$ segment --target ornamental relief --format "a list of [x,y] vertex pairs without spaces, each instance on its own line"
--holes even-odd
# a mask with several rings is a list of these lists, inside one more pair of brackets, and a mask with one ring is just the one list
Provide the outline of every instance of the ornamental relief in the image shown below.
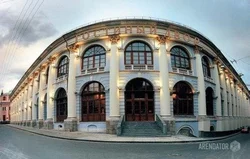
[[116,34],[114,35],[110,35],[109,38],[110,42],[111,40],[111,44],[117,44],[120,39],[120,36]]
[[155,39],[161,44],[165,44],[167,40],[167,36],[164,36],[160,35]]
[[200,39],[191,35],[187,33],[181,32],[177,30],[170,28],[159,28],[155,25],[121,25],[123,26],[108,27],[92,30],[87,30],[87,29],[81,33],[80,33],[73,38],[75,39],[68,39],[67,41],[71,43],[74,41],[76,43],[83,41],[90,40],[95,38],[99,38],[105,36],[110,36],[122,34],[129,35],[127,34],[144,35],[156,35],[165,36],[168,38],[166,39],[182,41],[188,43],[195,45],[199,45],[200,43]]
[[79,44],[75,43],[70,45],[69,44],[68,49],[69,49],[71,53],[73,53],[77,52],[79,48]]

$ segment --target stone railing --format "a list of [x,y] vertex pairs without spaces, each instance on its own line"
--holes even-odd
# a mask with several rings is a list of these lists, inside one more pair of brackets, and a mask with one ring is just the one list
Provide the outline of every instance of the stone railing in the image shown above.
[[214,82],[212,78],[208,76],[204,76],[204,78],[205,80],[210,82]]
[[63,75],[57,78],[56,77],[55,83],[57,83],[67,80],[68,76],[67,74],[65,75]]
[[125,117],[126,116],[122,115],[117,125],[117,136],[121,136],[124,122],[125,121]]
[[98,68],[82,69],[84,70],[81,71],[83,75],[84,74],[89,74],[93,73],[102,72],[104,71],[104,67],[100,67]]
[[185,69],[173,67],[172,69],[174,73],[184,74],[187,75],[191,75],[192,77],[193,73],[193,72],[194,71]]
[[125,65],[125,70],[154,70],[154,69],[153,65]]
[[166,124],[159,115],[155,114],[156,118],[156,122],[158,126],[162,129],[162,133],[165,134],[167,134],[167,125]]

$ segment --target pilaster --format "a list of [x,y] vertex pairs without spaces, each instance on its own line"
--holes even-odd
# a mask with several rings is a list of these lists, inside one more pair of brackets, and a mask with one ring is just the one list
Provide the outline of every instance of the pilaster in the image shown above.
[[160,83],[160,114],[163,119],[171,116],[170,105],[170,100],[169,81],[169,73],[167,56],[166,47],[166,43],[167,37],[165,36],[159,36],[158,35],[157,40],[159,43],[159,61],[160,81],[159,79]]
[[220,85],[219,76],[217,62],[215,62],[213,66],[214,66],[214,72],[213,70],[214,74],[214,79],[216,86],[215,95],[216,93],[216,116],[220,116],[218,117],[222,116],[221,107],[221,94]]
[[37,118],[36,109],[38,109],[38,107],[36,107],[36,104],[38,104],[37,101],[36,94],[38,91],[38,81],[37,83],[38,79],[38,75],[36,74],[34,74],[33,77],[33,82],[32,97],[32,107],[31,105],[32,109],[32,121],[35,120],[35,122]]
[[56,70],[52,65],[53,61],[54,63],[55,58],[50,58],[49,61],[48,66],[49,64],[48,69],[49,69],[48,73],[47,77],[48,75],[47,92],[47,118],[44,124],[44,128],[49,129],[53,129],[53,109],[54,103],[53,99],[54,95],[54,90],[53,83],[56,76]]
[[200,51],[202,51],[202,48],[198,46],[195,46],[194,50],[196,59],[196,69],[198,80],[198,93],[199,91],[198,98],[198,115],[201,116],[206,116],[206,102],[205,87],[204,76],[202,67]]
[[67,131],[77,131],[77,127],[76,108],[76,93],[75,95],[76,89],[76,67],[77,59],[76,54],[80,54],[79,53],[78,45],[74,44],[68,47],[68,48],[70,51],[69,69],[68,76],[68,101],[67,99],[68,105],[68,115],[66,120],[64,120],[64,130]]
[[116,127],[119,120],[120,115],[119,106],[119,92],[118,88],[119,76],[119,56],[117,44],[120,39],[120,36],[118,35],[112,35],[108,37],[111,43],[110,54],[110,77],[109,84],[110,90],[109,88],[110,102],[110,113],[109,117],[106,122],[106,127],[107,133],[111,134],[115,134],[116,132]]

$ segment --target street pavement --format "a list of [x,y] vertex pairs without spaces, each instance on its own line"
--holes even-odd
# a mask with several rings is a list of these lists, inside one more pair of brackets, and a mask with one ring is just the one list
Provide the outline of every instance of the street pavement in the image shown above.
[[250,158],[250,134],[239,134],[226,139],[207,142],[193,143],[121,143],[99,142],[94,142],[70,140],[60,139],[43,136],[14,128],[4,125],[0,125],[0,159],[166,159],[170,158],[177,159],[187,159],[191,158],[198,159],[235,159],[233,158],[242,159]]

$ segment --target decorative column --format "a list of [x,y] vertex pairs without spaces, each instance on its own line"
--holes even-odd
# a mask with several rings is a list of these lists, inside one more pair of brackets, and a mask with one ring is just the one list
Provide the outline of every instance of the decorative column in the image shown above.
[[223,110],[223,129],[224,131],[228,130],[228,110],[227,103],[228,105],[227,97],[226,82],[225,74],[223,65],[222,65],[220,69],[220,77],[221,85],[223,89],[222,91],[223,99],[223,106],[222,104]]
[[64,130],[67,131],[77,131],[78,129],[77,125],[76,108],[76,71],[76,67],[77,59],[76,54],[79,54],[79,50],[77,45],[74,44],[70,46],[69,47],[68,49],[70,50],[69,54],[70,54],[68,79],[68,101],[67,99],[68,114],[67,119],[64,120]]
[[31,97],[30,99],[32,90],[32,84],[30,79],[29,78],[28,82],[27,86],[28,85],[27,100],[27,111],[28,109],[27,114],[28,112],[27,117],[28,117],[27,122],[27,126],[30,126],[31,120]]
[[231,118],[232,114],[232,104],[231,93],[231,89],[230,78],[228,77],[226,77],[226,81],[228,94],[228,104],[229,102],[228,110],[228,114]]
[[120,117],[119,97],[118,83],[119,81],[119,56],[117,44],[120,39],[119,35],[112,35],[108,37],[111,43],[110,54],[110,66],[109,85],[110,89],[109,87],[110,112],[109,117],[106,121],[106,132],[109,134],[115,134],[116,132],[116,127]]
[[172,135],[176,134],[175,133],[175,121],[171,114],[170,100],[169,81],[169,64],[168,59],[166,41],[167,43],[167,37],[165,36],[159,36],[158,35],[157,40],[159,43],[159,72],[160,90],[160,115],[167,125],[167,130],[168,130],[167,134]]
[[39,88],[39,96],[38,111],[39,109],[38,117],[37,128],[39,128],[39,129],[43,127],[44,123],[44,121],[43,116],[44,118],[43,112],[44,96],[43,92],[43,88],[45,80],[44,71],[44,67],[41,67],[40,69],[40,73]]
[[24,93],[22,90],[21,95],[21,120],[23,126],[24,123]]
[[164,119],[171,117],[170,104],[170,100],[169,81],[169,75],[168,64],[166,48],[166,43],[167,37],[165,36],[158,36],[157,39],[160,45],[159,50],[159,68],[160,74],[159,72],[160,85],[161,89],[160,90],[160,114],[163,119],[166,118]]
[[218,69],[217,63],[214,63],[214,79],[216,86],[216,91],[215,89],[216,95],[216,116],[220,117],[222,116],[221,107],[221,94],[220,83]]
[[213,76],[216,86],[215,90],[216,98],[216,111],[217,121],[217,125],[216,127],[217,131],[223,131],[223,123],[222,118],[221,103],[221,95],[220,82],[218,70],[217,61],[215,61],[213,65],[214,71],[213,70],[214,74]]
[[205,116],[206,116],[206,102],[205,87],[204,76],[202,67],[200,51],[202,51],[202,48],[198,46],[195,46],[196,68],[197,75],[198,79],[198,108],[199,106],[198,111],[198,115],[202,117]]
[[29,86],[27,83],[25,89],[25,95],[24,93],[25,99],[24,107],[25,109],[25,126],[29,125],[28,124],[28,108],[29,110],[28,105],[28,92]]
[[243,120],[242,121],[243,117],[242,111],[243,113],[242,108],[243,110],[242,96],[243,93],[241,87],[240,90],[239,96],[240,106],[240,126],[243,126],[242,122]]
[[[210,129],[210,122],[206,117],[206,102],[205,87],[204,76],[202,66],[201,56],[200,53],[202,50],[202,48],[198,46],[195,46],[194,50],[195,54],[196,65],[196,69],[198,80],[197,78],[198,86],[198,123],[199,123],[198,127],[199,131],[203,132],[204,131],[209,131]],[[202,134],[199,135],[202,136]]]
[[49,69],[47,76],[48,76],[47,91],[47,119],[46,119],[44,127],[47,129],[53,129],[53,112],[54,100],[53,102],[54,94],[54,89],[53,85],[56,75],[56,70],[52,65],[52,64],[54,60],[54,58],[50,58],[49,61],[48,68],[49,66],[48,70]]
[[37,118],[36,109],[38,109],[38,106],[35,105],[39,104],[37,102],[36,94],[38,91],[38,75],[34,75],[33,77],[32,86],[33,84],[32,91],[32,106],[31,104],[32,110],[32,121],[31,126],[34,127],[36,126],[37,120],[36,120]]

